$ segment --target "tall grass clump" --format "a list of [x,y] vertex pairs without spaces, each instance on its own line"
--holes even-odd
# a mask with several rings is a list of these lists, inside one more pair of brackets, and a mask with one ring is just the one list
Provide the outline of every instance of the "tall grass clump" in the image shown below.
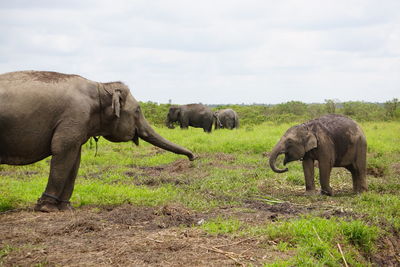
[[357,220],[349,222],[334,218],[330,219],[326,219],[318,217],[306,217],[298,219],[270,224],[264,227],[250,229],[249,231],[256,235],[261,235],[273,240],[278,243],[288,243],[291,248],[296,251],[296,255],[289,261],[290,265],[302,266],[306,265],[319,266],[339,266],[343,264],[343,257],[338,248],[338,243],[343,249],[345,259],[352,265],[363,265],[358,262],[363,260],[361,254],[369,254],[375,251],[375,242],[379,234],[379,229],[374,226],[369,226],[362,222]]

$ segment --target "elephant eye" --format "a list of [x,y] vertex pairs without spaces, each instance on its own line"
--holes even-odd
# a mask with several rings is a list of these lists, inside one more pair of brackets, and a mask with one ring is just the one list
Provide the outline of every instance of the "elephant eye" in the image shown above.
[[135,113],[140,113],[141,111],[141,110],[140,106],[136,108]]

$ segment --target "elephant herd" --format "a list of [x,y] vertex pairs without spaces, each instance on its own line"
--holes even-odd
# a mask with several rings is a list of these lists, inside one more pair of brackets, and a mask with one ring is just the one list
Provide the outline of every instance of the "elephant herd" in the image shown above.
[[[91,81],[80,76],[44,71],[21,71],[0,74],[0,164],[17,165],[27,165],[51,156],[50,171],[47,185],[44,192],[35,205],[35,210],[45,212],[73,209],[69,201],[72,194],[80,163],[82,145],[92,137],[102,136],[112,142],[121,142],[132,141],[138,146],[139,138],[163,149],[179,154],[186,155],[190,161],[196,158],[191,151],[167,140],[155,132],[146,120],[136,99],[132,96],[128,87],[120,82],[102,83]],[[314,174],[314,162],[318,162],[322,194],[332,195],[332,190],[329,184],[331,168],[336,167],[343,167],[351,172],[353,184],[353,190],[359,193],[367,190],[366,175],[366,154],[367,148],[366,139],[360,127],[351,119],[338,115],[327,115],[290,128],[272,150],[269,161],[272,170],[280,174],[288,170],[276,168],[276,159],[281,154],[285,154],[284,165],[293,161],[302,161],[306,185],[306,193],[315,193]],[[224,128],[232,129],[240,127],[236,112],[231,109],[221,110],[214,113],[202,104],[191,104],[179,106],[171,106],[166,119],[167,126],[172,128],[174,122],[179,122],[181,128],[199,127],[210,133],[214,122],[215,129]]]
[[214,112],[206,106],[201,104],[187,104],[189,105],[171,106],[169,109],[166,120],[166,126],[171,129],[174,128],[173,123],[178,122],[181,129],[187,129],[190,125],[191,127],[202,128],[206,132],[211,133],[213,124],[215,124],[215,129],[219,129],[223,128],[230,129],[239,128],[239,119],[237,114],[234,110],[230,109],[225,109]]

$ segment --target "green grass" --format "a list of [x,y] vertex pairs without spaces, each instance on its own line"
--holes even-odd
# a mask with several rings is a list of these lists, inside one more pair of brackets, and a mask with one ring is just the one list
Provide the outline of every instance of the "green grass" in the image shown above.
[[367,262],[362,259],[362,253],[369,255],[377,249],[374,244],[380,233],[378,227],[374,226],[369,226],[362,221],[356,220],[350,222],[339,219],[326,219],[318,217],[307,217],[285,221],[267,224],[263,226],[247,226],[242,222],[235,218],[222,219],[221,216],[204,224],[200,228],[212,235],[224,235],[247,236],[261,237],[265,240],[275,241],[275,249],[283,252],[291,250],[295,255],[289,260],[281,261],[278,266],[341,266],[343,263],[342,255],[338,248],[338,243],[344,252],[344,256],[347,262],[354,266],[364,266]]
[[[333,218],[325,219],[316,214],[312,216],[276,222],[261,226],[246,226],[239,218],[231,217],[227,219],[221,216],[205,223],[200,229],[210,234],[252,235],[277,241],[276,249],[283,252],[295,250],[295,256],[288,260],[277,260],[275,264],[267,266],[300,266],[323,265],[338,266],[343,264],[342,260],[337,248],[337,242],[343,246],[346,258],[351,265],[357,266],[358,262],[368,263],[365,256],[374,251],[378,233],[387,235],[392,229],[400,230],[400,135],[400,122],[369,122],[361,124],[368,141],[368,168],[377,172],[378,176],[368,175],[369,192],[361,195],[351,194],[352,183],[350,173],[342,169],[334,169],[331,178],[331,184],[336,194],[334,197],[304,195],[304,178],[301,164],[297,162],[288,164],[289,172],[278,174],[272,172],[268,165],[268,160],[262,152],[269,152],[283,134],[294,123],[287,123],[278,125],[268,122],[260,125],[249,126],[243,125],[240,129],[231,131],[221,130],[206,134],[200,129],[191,128],[187,130],[161,128],[155,128],[161,135],[173,142],[189,148],[199,156],[197,160],[184,166],[187,170],[174,172],[160,171],[159,176],[148,172],[148,167],[164,168],[175,165],[179,162],[186,162],[186,157],[157,149],[141,140],[139,148],[131,143],[111,143],[101,138],[98,145],[98,154],[95,158],[95,148],[85,144],[82,151],[82,160],[72,200],[74,207],[89,205],[118,205],[124,203],[152,206],[163,205],[170,203],[180,203],[193,210],[204,212],[227,206],[240,206],[247,201],[261,199],[287,201],[301,206],[316,205],[323,209],[344,209],[360,219],[356,220],[350,218],[346,221]],[[49,158],[40,162],[26,166],[16,166],[0,165],[0,211],[32,207],[46,186],[49,169]],[[154,184],[146,184],[145,181],[154,181]]]

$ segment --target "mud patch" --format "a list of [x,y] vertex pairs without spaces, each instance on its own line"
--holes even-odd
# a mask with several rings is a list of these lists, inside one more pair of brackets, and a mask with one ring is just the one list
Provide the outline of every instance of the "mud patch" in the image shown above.
[[102,228],[100,224],[98,222],[90,220],[83,218],[84,219],[79,219],[68,224],[57,232],[60,234],[70,234],[74,233],[77,234],[95,232],[100,231]]
[[175,226],[179,226],[183,225],[189,227],[196,224],[201,216],[202,215],[195,215],[194,213],[180,205],[166,205],[154,213],[159,216],[159,221],[158,226],[161,228],[167,228]]
[[267,219],[271,221],[275,221],[279,219],[286,219],[298,217],[302,214],[306,214],[310,213],[316,209],[310,206],[308,207],[295,204],[289,202],[277,203],[272,203],[266,202],[259,200],[250,200],[246,202],[246,207],[257,210],[257,212],[264,212]]
[[394,231],[392,236],[386,236],[379,238],[378,243],[378,249],[377,253],[373,253],[371,256],[371,261],[377,266],[400,266],[400,237],[399,233]]
[[128,205],[123,205],[112,209],[108,208],[108,211],[104,216],[107,221],[112,222],[116,224],[120,224],[130,226],[132,226],[144,223],[145,224],[149,224],[144,222],[151,222],[155,219],[155,215],[154,208],[148,207],[143,207],[139,208]]
[[400,162],[396,162],[398,163],[395,163],[391,165],[391,168],[396,175],[400,175]]
[[372,166],[368,166],[367,169],[367,175],[371,175],[375,177],[383,177],[385,175],[386,171],[387,170],[383,167]]
[[176,185],[186,184],[190,184],[192,180],[199,177],[203,177],[207,176],[207,172],[200,172],[202,173],[195,172],[195,164],[185,159],[180,159],[176,161],[168,164],[156,166],[148,167],[136,166],[132,166],[133,170],[125,173],[126,176],[134,177],[134,183],[137,185],[158,186],[159,185],[168,183]]
[[128,205],[117,207],[104,214],[103,219],[113,223],[131,227],[132,226],[139,227],[144,229],[151,230],[163,228],[167,228],[184,225],[185,226],[190,226],[196,223],[200,215],[198,215],[180,205],[174,205],[170,204],[157,209],[150,207],[139,207]]
[[221,153],[213,153],[212,157],[216,159],[216,160],[225,162],[232,163],[236,161],[236,156],[232,155],[233,154]]

